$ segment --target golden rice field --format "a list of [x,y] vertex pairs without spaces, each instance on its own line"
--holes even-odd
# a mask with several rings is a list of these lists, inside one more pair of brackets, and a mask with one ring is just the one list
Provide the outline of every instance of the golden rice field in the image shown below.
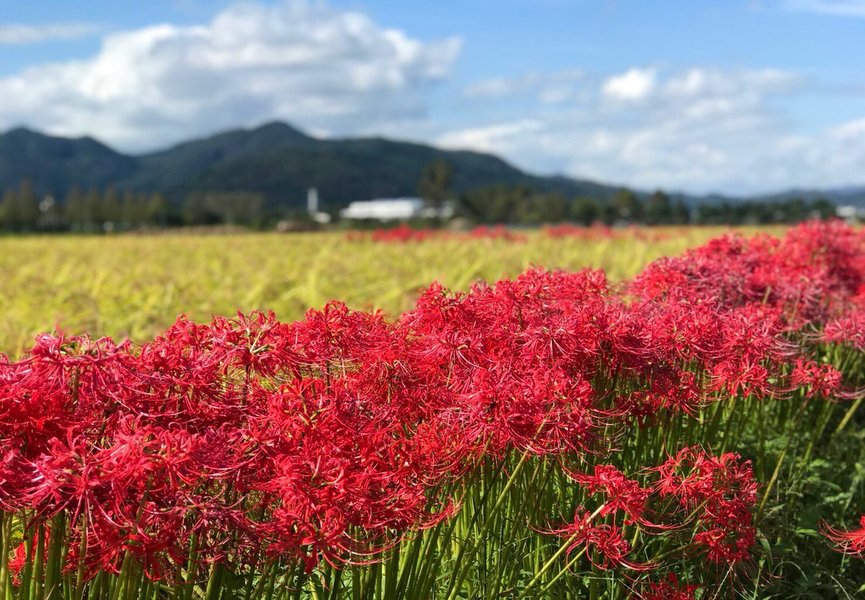
[[612,280],[627,278],[658,257],[673,255],[723,233],[723,228],[689,228],[625,231],[611,236],[553,238],[541,232],[525,232],[525,240],[475,239],[459,236],[404,243],[373,242],[368,239],[350,239],[341,232],[291,234],[259,233],[216,235],[181,233],[116,236],[41,236],[0,238],[0,351],[15,357],[30,346],[35,334],[59,328],[65,332],[146,340],[184,314],[195,320],[255,309],[272,309],[282,321],[296,319],[309,309],[336,298],[355,308],[380,308],[392,314],[410,307],[419,289],[436,280],[454,289],[464,289],[477,280],[491,280],[515,274],[533,265],[572,270],[588,267],[604,269]]

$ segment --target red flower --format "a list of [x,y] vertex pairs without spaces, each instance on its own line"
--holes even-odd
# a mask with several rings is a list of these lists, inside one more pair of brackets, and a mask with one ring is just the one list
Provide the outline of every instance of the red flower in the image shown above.
[[604,503],[598,515],[602,517],[609,514],[614,514],[620,510],[626,515],[625,524],[638,523],[645,526],[657,527],[648,521],[644,516],[647,501],[651,493],[651,489],[641,487],[637,481],[629,479],[615,467],[611,465],[597,465],[594,469],[594,475],[589,475],[574,473],[569,473],[570,477],[585,487],[590,494],[602,494]]
[[710,560],[717,563],[734,564],[750,559],[750,552],[756,541],[756,533],[753,522],[757,488],[749,461],[742,462],[736,454],[726,453],[717,458],[695,447],[684,449],[657,468],[659,480],[655,487],[661,495],[677,498],[682,508],[695,519],[697,530],[694,540],[698,545],[705,549]]
[[576,510],[573,521],[560,529],[548,531],[567,540],[567,547],[566,552],[568,556],[579,549],[584,549],[590,562],[601,569],[609,569],[621,566],[636,571],[646,571],[655,567],[650,563],[642,563],[630,560],[626,557],[631,550],[629,542],[624,539],[620,528],[614,525],[604,524],[595,525],[591,521],[598,516]]
[[665,581],[657,582],[649,582],[645,591],[639,594],[640,600],[694,600],[696,591],[701,587],[697,585],[680,584],[678,578],[674,573],[669,573]]
[[865,514],[860,519],[859,527],[851,530],[846,530],[836,529],[828,526],[824,526],[824,535],[834,543],[838,551],[846,554],[857,555],[861,555],[865,554]]

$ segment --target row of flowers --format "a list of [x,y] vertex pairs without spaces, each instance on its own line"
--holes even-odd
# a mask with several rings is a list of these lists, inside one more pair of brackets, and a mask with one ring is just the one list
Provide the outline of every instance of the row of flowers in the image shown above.
[[[449,240],[459,241],[474,240],[499,240],[509,242],[526,242],[530,238],[525,234],[502,225],[478,225],[464,232],[460,232],[427,228],[415,228],[405,224],[389,228],[377,228],[370,231],[354,230],[347,232],[345,236],[348,241],[362,242],[367,241],[383,243],[402,243]],[[581,226],[569,224],[543,226],[540,230],[543,235],[550,238],[571,238],[589,240],[601,240],[617,238],[655,242],[667,239],[671,236],[669,232],[634,226],[623,228],[614,228],[604,225]]]
[[[143,344],[44,334],[21,360],[0,359],[0,500],[3,561],[0,590],[43,584],[51,561],[64,565],[54,579],[73,578],[83,595],[104,574],[125,575],[136,564],[145,580],[206,585],[209,568],[217,564],[235,573],[265,573],[267,564],[300,564],[305,571],[358,568],[389,558],[401,542],[448,524],[467,506],[465,498],[483,464],[506,466],[502,495],[530,460],[554,466],[580,494],[567,513],[523,525],[553,542],[552,557],[598,570],[620,571],[643,598],[692,597],[707,580],[684,584],[674,567],[683,560],[707,560],[719,569],[747,569],[756,545],[759,496],[751,462],[733,453],[705,451],[722,438],[732,399],[843,401],[857,397],[846,374],[822,358],[830,345],[855,354],[865,348],[865,235],[837,222],[791,228],[784,238],[725,236],[682,256],[654,262],[630,283],[612,286],[600,271],[569,273],[536,269],[493,285],[479,284],[463,294],[430,285],[412,310],[393,320],[334,302],[296,322],[280,323],[272,313],[255,313],[198,324],[182,318],[155,340]],[[864,533],[828,528],[826,533],[845,552],[865,551]],[[539,590],[556,580],[549,566],[521,583]],[[673,420],[688,424],[680,436],[671,435]]]

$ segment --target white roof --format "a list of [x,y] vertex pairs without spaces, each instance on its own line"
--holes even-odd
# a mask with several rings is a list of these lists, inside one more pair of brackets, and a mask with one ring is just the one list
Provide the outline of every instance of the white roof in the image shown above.
[[862,211],[856,206],[852,205],[843,205],[836,208],[836,212],[837,216],[844,218],[854,218],[858,216]]
[[397,220],[409,219],[417,215],[423,207],[424,203],[421,198],[403,197],[405,198],[379,199],[364,201],[357,201],[350,203],[348,207],[340,212],[340,217],[348,219],[364,219]]

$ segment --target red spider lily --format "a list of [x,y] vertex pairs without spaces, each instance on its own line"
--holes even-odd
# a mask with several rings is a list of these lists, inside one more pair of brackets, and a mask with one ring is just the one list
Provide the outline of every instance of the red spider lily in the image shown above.
[[821,365],[799,357],[795,363],[791,378],[791,383],[794,387],[806,389],[807,398],[816,396],[830,399],[842,395],[846,395],[842,390],[842,374],[831,365],[825,364]]
[[27,545],[24,541],[18,544],[8,560],[8,568],[13,580],[13,583],[17,586],[20,582],[20,577],[21,573],[28,561]]
[[604,503],[597,515],[601,517],[621,511],[626,515],[625,524],[637,523],[649,527],[658,527],[645,519],[646,505],[652,490],[648,488],[644,488],[636,481],[629,479],[615,467],[611,465],[595,465],[593,475],[588,475],[568,472],[569,477],[586,488],[590,494],[599,494],[603,496]]
[[701,587],[697,585],[680,584],[677,575],[673,573],[669,573],[666,579],[660,582],[648,582],[646,590],[637,595],[642,600],[694,600],[696,597],[696,593]]
[[865,306],[865,301],[861,300],[862,294],[860,293],[857,299],[858,309],[830,320],[825,326],[823,332],[823,340],[830,343],[842,343],[847,344],[858,350],[865,350]]
[[559,225],[547,226],[543,228],[544,235],[554,238],[600,239],[613,238],[616,234],[615,230],[605,225],[597,224],[587,227],[568,224],[561,224]]
[[627,555],[632,550],[629,542],[624,539],[620,528],[614,525],[604,524],[595,525],[591,522],[596,516],[578,509],[575,513],[573,521],[560,529],[552,530],[546,533],[555,534],[567,540],[567,547],[566,552],[569,557],[576,550],[585,550],[588,558],[592,564],[601,569],[607,569],[622,567],[636,571],[647,571],[653,569],[654,565],[650,563],[644,563],[628,560]]
[[858,528],[850,530],[837,529],[829,526],[824,526],[824,535],[835,544],[836,549],[840,552],[853,555],[861,555],[865,554],[865,514],[860,519]]
[[757,487],[748,461],[741,462],[736,454],[726,453],[718,457],[711,456],[698,448],[685,448],[658,468],[659,480],[656,485],[659,495],[674,497],[696,522],[697,531],[693,541],[705,549],[710,560],[717,563],[736,564],[750,559],[750,552],[756,541],[756,533],[753,524],[753,512],[755,508]]
[[375,242],[400,243],[404,243],[412,241],[423,241],[431,238],[440,233],[436,230],[428,229],[416,229],[412,228],[406,224],[402,224],[396,227],[388,229],[375,229],[371,235],[371,240]]

